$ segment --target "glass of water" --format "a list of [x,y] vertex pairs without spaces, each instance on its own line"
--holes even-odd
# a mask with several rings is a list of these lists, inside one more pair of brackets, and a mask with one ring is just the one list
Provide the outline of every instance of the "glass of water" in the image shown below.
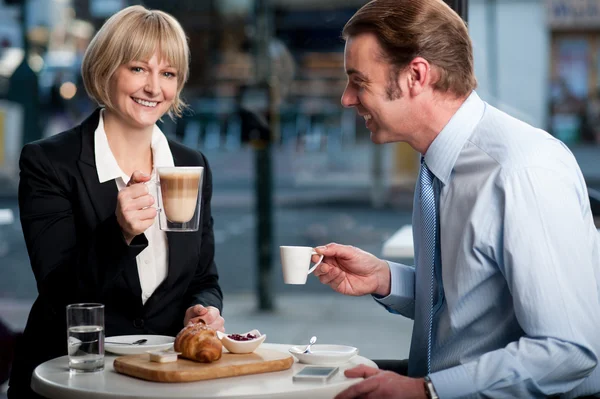
[[69,367],[72,372],[90,372],[99,371],[104,369],[104,305],[97,303],[80,303],[68,305],[66,309],[67,317],[68,343]]

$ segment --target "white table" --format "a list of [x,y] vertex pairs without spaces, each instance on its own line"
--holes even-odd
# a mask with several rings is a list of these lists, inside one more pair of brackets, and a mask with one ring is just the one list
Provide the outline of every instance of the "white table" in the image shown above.
[[[68,356],[63,356],[46,362],[37,367],[33,373],[31,385],[33,390],[39,394],[52,399],[98,399],[119,398],[134,399],[211,398],[253,399],[258,398],[273,398],[306,399],[331,398],[344,389],[362,379],[347,379],[342,372],[359,364],[365,364],[372,367],[377,367],[375,363],[368,359],[357,355],[348,362],[340,366],[340,371],[328,382],[324,384],[313,382],[293,383],[292,376],[305,366],[296,361],[290,369],[283,371],[202,381],[181,383],[163,383],[146,381],[117,373],[112,366],[116,356],[107,355],[105,359],[105,370],[95,373],[71,374],[68,369]],[[265,343],[260,347],[287,352],[291,345]]]
[[14,215],[11,209],[0,209],[0,225],[8,225],[13,223],[14,221]]

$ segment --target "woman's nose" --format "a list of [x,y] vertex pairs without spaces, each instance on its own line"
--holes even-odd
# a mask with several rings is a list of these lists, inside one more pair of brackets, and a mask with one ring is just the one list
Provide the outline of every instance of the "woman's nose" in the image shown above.
[[158,95],[160,92],[160,85],[158,77],[159,76],[149,75],[147,81],[145,88],[144,88],[146,92],[151,94],[154,95]]

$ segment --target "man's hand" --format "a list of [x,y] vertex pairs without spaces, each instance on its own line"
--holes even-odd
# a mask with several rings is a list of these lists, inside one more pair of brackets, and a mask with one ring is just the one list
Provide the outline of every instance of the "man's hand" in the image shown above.
[[202,321],[208,326],[214,329],[214,330],[224,332],[224,318],[220,314],[219,310],[215,307],[211,306],[205,307],[201,305],[195,305],[188,308],[185,314],[184,321],[184,327],[190,323],[197,323]]
[[416,379],[407,377],[388,371],[384,371],[364,365],[361,365],[354,368],[346,370],[344,374],[349,378],[365,378],[365,380],[351,386],[337,395],[334,399],[350,399],[354,398],[369,399],[390,399],[394,398],[411,399],[426,399],[424,383],[423,379]]
[[145,232],[154,222],[157,212],[156,208],[151,206],[154,204],[154,196],[150,195],[148,187],[144,183],[150,180],[150,176],[136,170],[132,175],[127,187],[119,191],[117,199],[116,216],[124,237],[129,246],[134,237]]
[[[336,291],[345,295],[358,296],[374,293],[383,296],[388,296],[391,288],[389,265],[384,261],[367,252],[354,247],[333,243],[315,248],[316,253],[324,255],[323,262],[315,269],[314,273],[323,284],[327,284]],[[312,261],[318,261],[319,256],[313,254]]]

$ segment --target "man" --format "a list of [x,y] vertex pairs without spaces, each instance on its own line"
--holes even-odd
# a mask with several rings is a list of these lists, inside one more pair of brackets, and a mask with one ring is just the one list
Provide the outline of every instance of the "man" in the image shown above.
[[346,295],[371,295],[391,312],[415,319],[407,376],[362,366],[346,371],[346,376],[366,378],[339,394],[337,398],[512,397],[518,398],[556,396],[567,398],[600,395],[600,244],[592,218],[585,182],[574,157],[563,144],[546,133],[513,118],[482,101],[475,92],[472,47],[464,21],[440,0],[373,0],[358,11],[345,26],[345,66],[349,81],[341,99],[344,107],[354,107],[365,120],[374,143],[405,142],[423,155],[414,203],[415,268],[382,260],[358,249],[333,243],[316,249],[326,257],[315,272],[321,282]]

